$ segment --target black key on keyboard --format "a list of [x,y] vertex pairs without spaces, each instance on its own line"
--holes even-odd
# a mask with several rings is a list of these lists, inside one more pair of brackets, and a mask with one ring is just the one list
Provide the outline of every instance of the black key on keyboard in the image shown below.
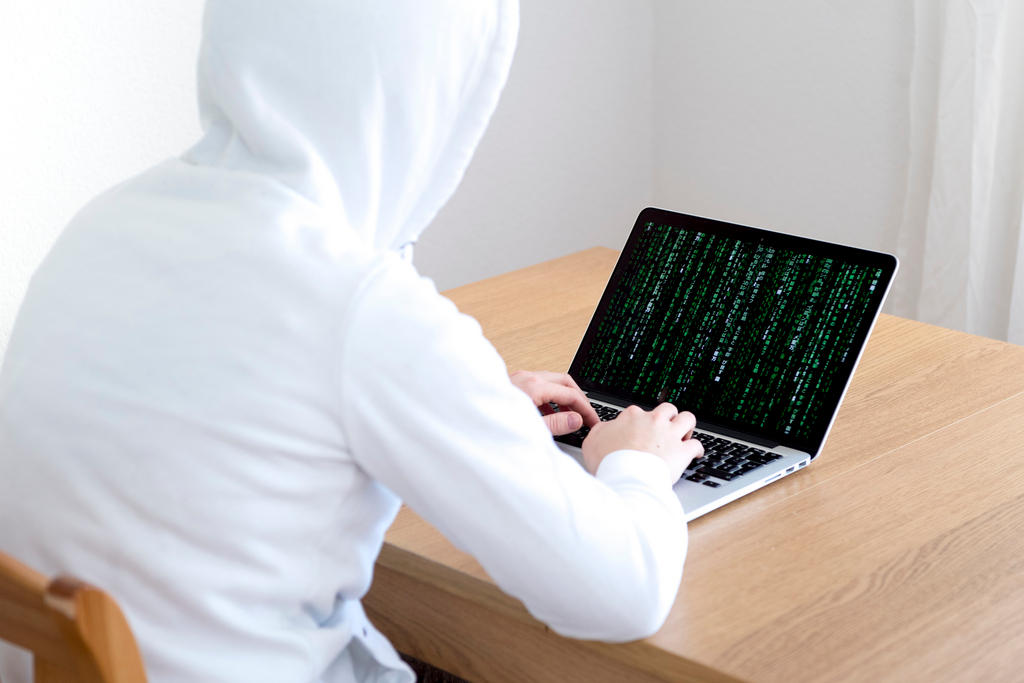
[[703,473],[713,477],[727,481],[732,481],[737,476],[731,472],[714,468],[704,467]]
[[569,434],[561,435],[553,437],[555,440],[568,445],[581,448],[586,435],[581,430]]
[[619,409],[608,406],[598,404],[591,402],[591,405],[595,410],[602,421],[606,421],[614,419],[621,411]]

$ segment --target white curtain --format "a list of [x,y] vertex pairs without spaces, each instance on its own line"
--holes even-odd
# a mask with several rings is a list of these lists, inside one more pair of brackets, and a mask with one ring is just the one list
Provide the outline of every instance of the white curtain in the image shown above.
[[898,245],[901,267],[894,290],[891,310],[896,314],[1024,345],[1024,240],[1021,235],[1024,210],[1024,0],[915,0],[915,38],[910,87],[910,156],[907,193]]

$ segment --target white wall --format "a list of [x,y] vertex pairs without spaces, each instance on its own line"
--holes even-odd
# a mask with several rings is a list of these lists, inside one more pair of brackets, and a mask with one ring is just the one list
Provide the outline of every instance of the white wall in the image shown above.
[[[639,209],[650,204],[876,247],[890,247],[902,200],[906,152],[906,108],[911,26],[909,3],[886,0],[714,0],[522,0],[520,43],[505,94],[462,186],[417,247],[419,268],[446,288],[593,245],[620,246]],[[0,354],[29,278],[63,225],[91,197],[120,180],[188,146],[198,133],[193,90],[202,0],[98,0],[94,2],[7,0],[0,28],[0,89],[6,104],[0,111],[0,291]]]
[[913,35],[912,3],[887,0],[775,0],[674,0],[578,2],[523,3],[520,47],[501,105],[460,189],[423,238],[416,254],[419,267],[445,288],[597,244],[620,247],[638,211],[647,204],[893,252],[905,194],[908,145],[908,83]]
[[913,37],[912,3],[889,0],[714,0],[656,0],[655,118],[656,146],[654,202],[668,208],[872,248],[894,250],[905,191],[908,148],[908,83]]
[[65,224],[86,201],[113,184],[185,148],[199,133],[194,91],[194,67],[198,44],[202,0],[149,1],[5,0],[0,27],[0,88],[4,104],[0,108],[0,241],[0,356],[4,351],[14,318],[30,276]]
[[527,0],[522,2],[519,44],[505,91],[490,126],[458,191],[417,244],[415,262],[443,289],[596,245],[621,247],[639,209],[650,201],[653,175],[650,117],[652,102],[652,3],[634,0]]

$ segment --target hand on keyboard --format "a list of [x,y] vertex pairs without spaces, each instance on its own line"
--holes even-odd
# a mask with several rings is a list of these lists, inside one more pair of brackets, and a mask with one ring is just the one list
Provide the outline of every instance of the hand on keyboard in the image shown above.
[[[511,382],[530,397],[543,414],[544,419],[553,435],[565,435],[596,424],[600,421],[597,412],[576,383],[568,374],[549,372],[517,371],[510,375]],[[557,410],[551,407],[552,403],[557,405]]]
[[592,427],[582,444],[584,464],[591,473],[595,472],[605,456],[614,451],[626,449],[649,452],[663,459],[669,466],[671,483],[676,482],[693,459],[703,455],[703,447],[699,441],[691,438],[696,422],[694,415],[688,411],[680,412],[671,403],[663,403],[648,412],[634,405],[625,409],[613,420],[602,422]]

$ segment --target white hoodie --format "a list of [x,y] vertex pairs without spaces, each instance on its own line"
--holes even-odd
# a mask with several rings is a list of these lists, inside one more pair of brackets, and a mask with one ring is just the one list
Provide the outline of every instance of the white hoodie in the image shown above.
[[[609,455],[594,478],[557,449],[531,401],[508,381],[503,363],[473,320],[462,315],[401,257],[455,189],[497,103],[514,50],[518,9],[507,0],[276,1],[210,0],[199,67],[203,137],[194,148],[105,193],[76,215],[35,275],[19,315],[0,377],[0,548],[46,573],[70,572],[111,592],[128,615],[152,681],[408,681],[412,675],[360,608],[382,539],[402,500],[481,562],[500,587],[523,601],[532,614],[563,635],[615,641],[637,638],[657,630],[675,598],[686,548],[686,527],[661,459],[625,450]],[[26,681],[26,657],[0,647],[0,679]]]

